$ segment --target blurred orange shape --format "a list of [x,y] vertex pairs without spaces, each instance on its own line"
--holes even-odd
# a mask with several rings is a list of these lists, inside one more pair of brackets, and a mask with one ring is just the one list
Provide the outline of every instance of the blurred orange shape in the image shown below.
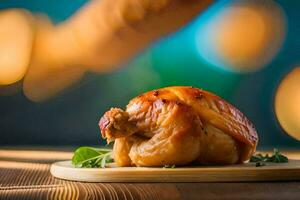
[[102,1],[91,1],[88,3],[67,20],[55,26],[45,18],[37,18],[36,33],[32,61],[24,79],[23,88],[25,95],[30,99],[34,101],[42,101],[59,93],[77,81],[79,81],[86,71],[95,71],[101,73],[113,71],[127,63],[131,59],[154,41],[163,36],[176,30],[188,22],[210,4],[213,0],[194,0],[190,1],[176,0],[136,1],[127,0],[123,1],[104,0]]
[[277,90],[275,98],[275,112],[278,120],[283,129],[291,136],[296,139],[300,141],[300,66],[294,69],[287,75],[284,78],[281,82]]
[[13,9],[0,12],[0,85],[6,85],[14,83],[22,79],[24,76],[28,67],[30,60],[33,42],[34,28],[32,24],[32,18],[30,14],[23,10]]
[[252,8],[246,7],[238,7],[227,10],[224,14],[223,21],[218,28],[221,34],[217,34],[215,40],[217,49],[222,55],[233,67],[238,69],[242,67],[245,68],[250,68],[253,64],[251,59],[259,57],[260,51],[264,46],[266,42],[268,36],[266,35],[268,27],[264,24],[264,20],[260,13]]
[[265,65],[273,58],[280,48],[285,36],[285,17],[280,6],[273,2],[269,1],[263,3],[256,1],[239,1],[239,2],[228,5],[216,15],[208,25],[207,36],[210,41],[209,44],[211,46],[213,54],[219,65],[221,64],[231,71],[244,72],[254,71],[259,69]]
[[71,38],[68,34],[61,38],[59,37],[60,35],[46,16],[38,16],[36,19],[36,25],[35,42],[33,48],[33,54],[30,65],[24,78],[23,87],[23,91],[26,97],[31,100],[37,102],[41,102],[54,95],[61,92],[66,88],[78,81],[84,76],[85,70],[82,66],[77,65],[73,63],[66,64],[63,62],[67,59],[76,60],[77,58],[76,51],[69,50],[74,48],[75,43],[65,43],[68,37]]
[[31,72],[26,75],[24,84],[23,85],[23,91],[26,97],[31,100],[37,102],[41,102],[54,95],[63,91],[67,87],[71,86],[82,78],[85,72],[82,68],[78,67],[66,67],[62,65],[60,69],[58,66],[54,67],[36,63],[35,65],[32,65],[30,70]]

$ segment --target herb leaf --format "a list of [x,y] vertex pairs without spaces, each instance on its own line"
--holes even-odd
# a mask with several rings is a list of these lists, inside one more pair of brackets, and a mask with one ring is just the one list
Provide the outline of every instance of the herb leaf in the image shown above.
[[271,156],[270,157],[267,153],[266,155],[258,154],[251,156],[250,161],[251,162],[265,162],[282,163],[286,163],[288,162],[288,158],[280,153],[278,149],[274,149],[273,151],[273,155]]
[[72,160],[72,164],[76,167],[83,168],[96,168],[100,167],[105,168],[106,164],[109,163],[113,162],[113,160],[111,157],[112,151],[109,149],[103,149],[88,147],[79,147],[79,148],[75,150]]
[[276,163],[284,163],[288,162],[288,158],[285,156],[281,154],[280,153],[278,149],[274,149],[274,152],[272,157],[271,158],[272,161]]

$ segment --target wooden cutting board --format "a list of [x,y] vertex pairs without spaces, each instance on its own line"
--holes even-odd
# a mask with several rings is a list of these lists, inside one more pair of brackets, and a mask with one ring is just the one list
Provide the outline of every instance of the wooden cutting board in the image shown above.
[[290,160],[289,163],[269,163],[265,166],[256,167],[254,163],[247,163],[238,165],[222,166],[181,167],[173,168],[158,168],[136,167],[112,167],[101,169],[103,168],[77,168],[73,167],[70,161],[55,162],[51,167],[51,174],[55,177],[66,180],[90,182],[238,182],[261,181],[272,181],[295,180],[300,180],[300,160]]

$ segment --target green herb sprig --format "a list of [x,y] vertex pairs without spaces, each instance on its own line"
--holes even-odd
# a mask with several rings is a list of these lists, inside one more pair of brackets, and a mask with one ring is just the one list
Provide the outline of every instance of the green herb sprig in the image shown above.
[[[260,154],[256,154],[252,156],[251,155],[250,162],[255,162],[257,167],[266,165],[266,162],[279,163],[286,163],[288,162],[288,158],[280,153],[278,149],[275,148],[273,151],[273,153],[270,157],[269,154],[264,155]],[[259,163],[261,164],[256,164]]]
[[113,161],[112,156],[111,158],[112,152],[112,150],[110,149],[106,149],[87,147],[78,147],[80,148],[76,149],[72,158],[72,163],[75,167],[82,168],[104,168],[106,167],[108,163],[112,163]]

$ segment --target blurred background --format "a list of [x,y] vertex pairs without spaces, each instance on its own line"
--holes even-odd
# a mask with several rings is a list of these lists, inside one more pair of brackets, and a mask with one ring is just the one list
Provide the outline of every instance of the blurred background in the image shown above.
[[[190,85],[211,91],[222,97],[237,107],[253,122],[257,129],[260,137],[259,147],[285,147],[298,148],[300,144],[296,138],[300,139],[300,67],[300,28],[299,24],[300,14],[300,2],[280,0],[276,1],[217,1],[185,27],[175,33],[161,39],[153,44],[127,63],[117,70],[104,74],[87,72],[82,79],[72,86],[60,93],[44,101],[36,102],[25,96],[22,90],[22,80],[12,84],[0,86],[0,145],[91,145],[106,144],[101,140],[98,125],[98,121],[102,114],[111,107],[125,107],[129,100],[140,93],[157,88],[174,85]],[[87,2],[83,0],[62,0],[58,3],[50,0],[29,0],[25,1],[15,0],[1,0],[0,5],[1,9],[12,8],[25,8],[35,13],[43,13],[50,17],[54,23],[59,23],[67,18]]]

